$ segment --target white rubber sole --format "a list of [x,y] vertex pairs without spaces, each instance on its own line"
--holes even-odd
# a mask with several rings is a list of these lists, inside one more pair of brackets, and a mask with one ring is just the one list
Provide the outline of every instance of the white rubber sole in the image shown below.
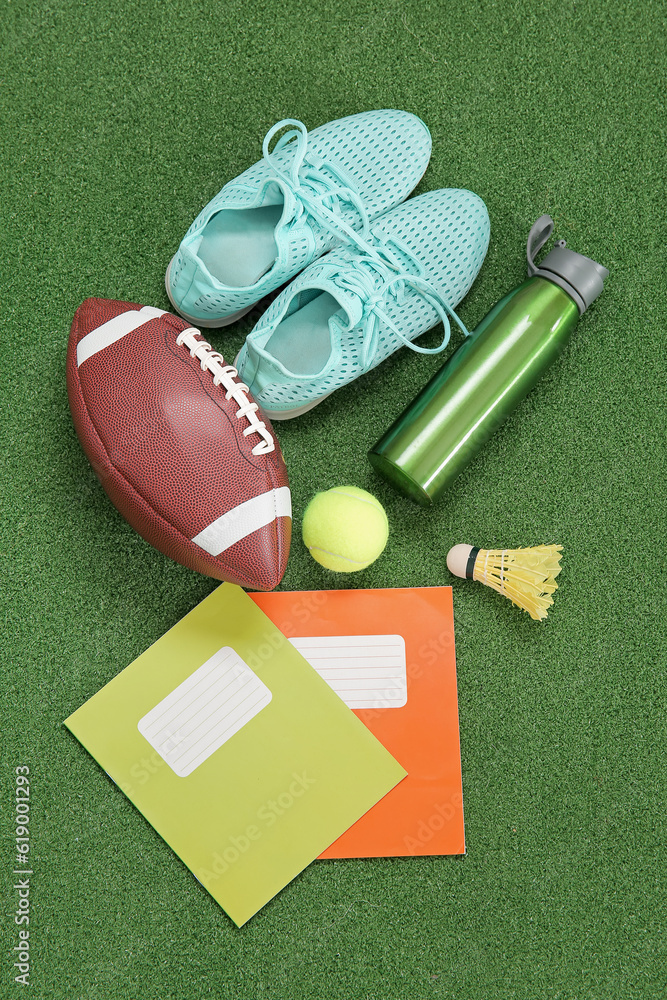
[[172,306],[177,313],[197,328],[220,328],[230,325],[248,313],[254,307],[255,303],[237,312],[221,318],[209,318],[205,319],[191,316],[185,312],[175,303],[170,290],[170,284],[169,279],[171,266],[174,260],[173,256],[166,270],[165,275],[165,287],[167,295]]
[[272,422],[291,419],[298,417],[311,410],[325,400],[331,394],[329,393],[324,396],[303,406],[289,410],[275,411],[270,411],[260,404],[262,410]]

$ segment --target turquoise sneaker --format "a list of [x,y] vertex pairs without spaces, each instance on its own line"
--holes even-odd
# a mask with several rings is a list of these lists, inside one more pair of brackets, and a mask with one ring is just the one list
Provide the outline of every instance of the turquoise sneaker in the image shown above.
[[[357,232],[366,235],[370,222],[404,200],[422,177],[430,158],[431,140],[427,126],[413,114],[395,110],[379,110],[357,114],[325,124],[308,133],[303,123],[290,119],[279,122],[268,132],[263,144],[263,159],[224,186],[193,222],[166,271],[165,284],[171,304],[186,319],[199,327],[217,327],[229,324],[251,309],[260,299],[287,282],[311,262]],[[272,138],[286,126],[291,127],[269,152]]]
[[[449,339],[451,316],[467,335],[467,330],[452,311],[469,290],[483,262],[489,242],[489,217],[482,199],[466,190],[436,190],[411,199],[372,224],[366,238],[356,237],[356,244],[336,248],[299,275],[274,301],[248,336],[234,365],[265,414],[272,420],[289,419],[308,411],[331,393],[377,366],[403,345],[422,353],[436,353],[444,349]],[[444,326],[444,340],[436,348],[424,348],[411,342],[441,320]]]

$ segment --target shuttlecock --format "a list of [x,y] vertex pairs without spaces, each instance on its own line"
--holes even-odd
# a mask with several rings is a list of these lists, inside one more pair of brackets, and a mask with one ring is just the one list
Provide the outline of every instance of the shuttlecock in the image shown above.
[[528,612],[535,621],[547,617],[548,609],[553,603],[552,595],[557,588],[555,577],[560,573],[561,545],[542,545],[524,548],[499,550],[485,550],[465,544],[458,544],[451,548],[447,556],[447,566],[454,575],[466,579],[472,579],[480,582],[509,598],[515,605]]

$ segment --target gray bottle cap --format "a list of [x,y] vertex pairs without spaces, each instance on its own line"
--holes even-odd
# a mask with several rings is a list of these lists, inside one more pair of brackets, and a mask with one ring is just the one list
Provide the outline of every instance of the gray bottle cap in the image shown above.
[[562,287],[577,304],[580,314],[583,314],[602,291],[604,279],[608,277],[609,272],[606,268],[585,256],[566,248],[565,240],[558,241],[554,249],[545,256],[538,267],[534,262],[537,254],[551,236],[554,225],[550,216],[542,215],[531,228],[528,238],[527,248],[528,276],[541,276]]

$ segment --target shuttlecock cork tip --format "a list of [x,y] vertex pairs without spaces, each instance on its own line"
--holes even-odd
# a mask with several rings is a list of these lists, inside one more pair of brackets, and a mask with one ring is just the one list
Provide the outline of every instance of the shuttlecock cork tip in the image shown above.
[[466,578],[466,572],[468,561],[474,546],[465,543],[461,543],[452,547],[448,552],[446,561],[448,569],[452,574],[464,579]]

